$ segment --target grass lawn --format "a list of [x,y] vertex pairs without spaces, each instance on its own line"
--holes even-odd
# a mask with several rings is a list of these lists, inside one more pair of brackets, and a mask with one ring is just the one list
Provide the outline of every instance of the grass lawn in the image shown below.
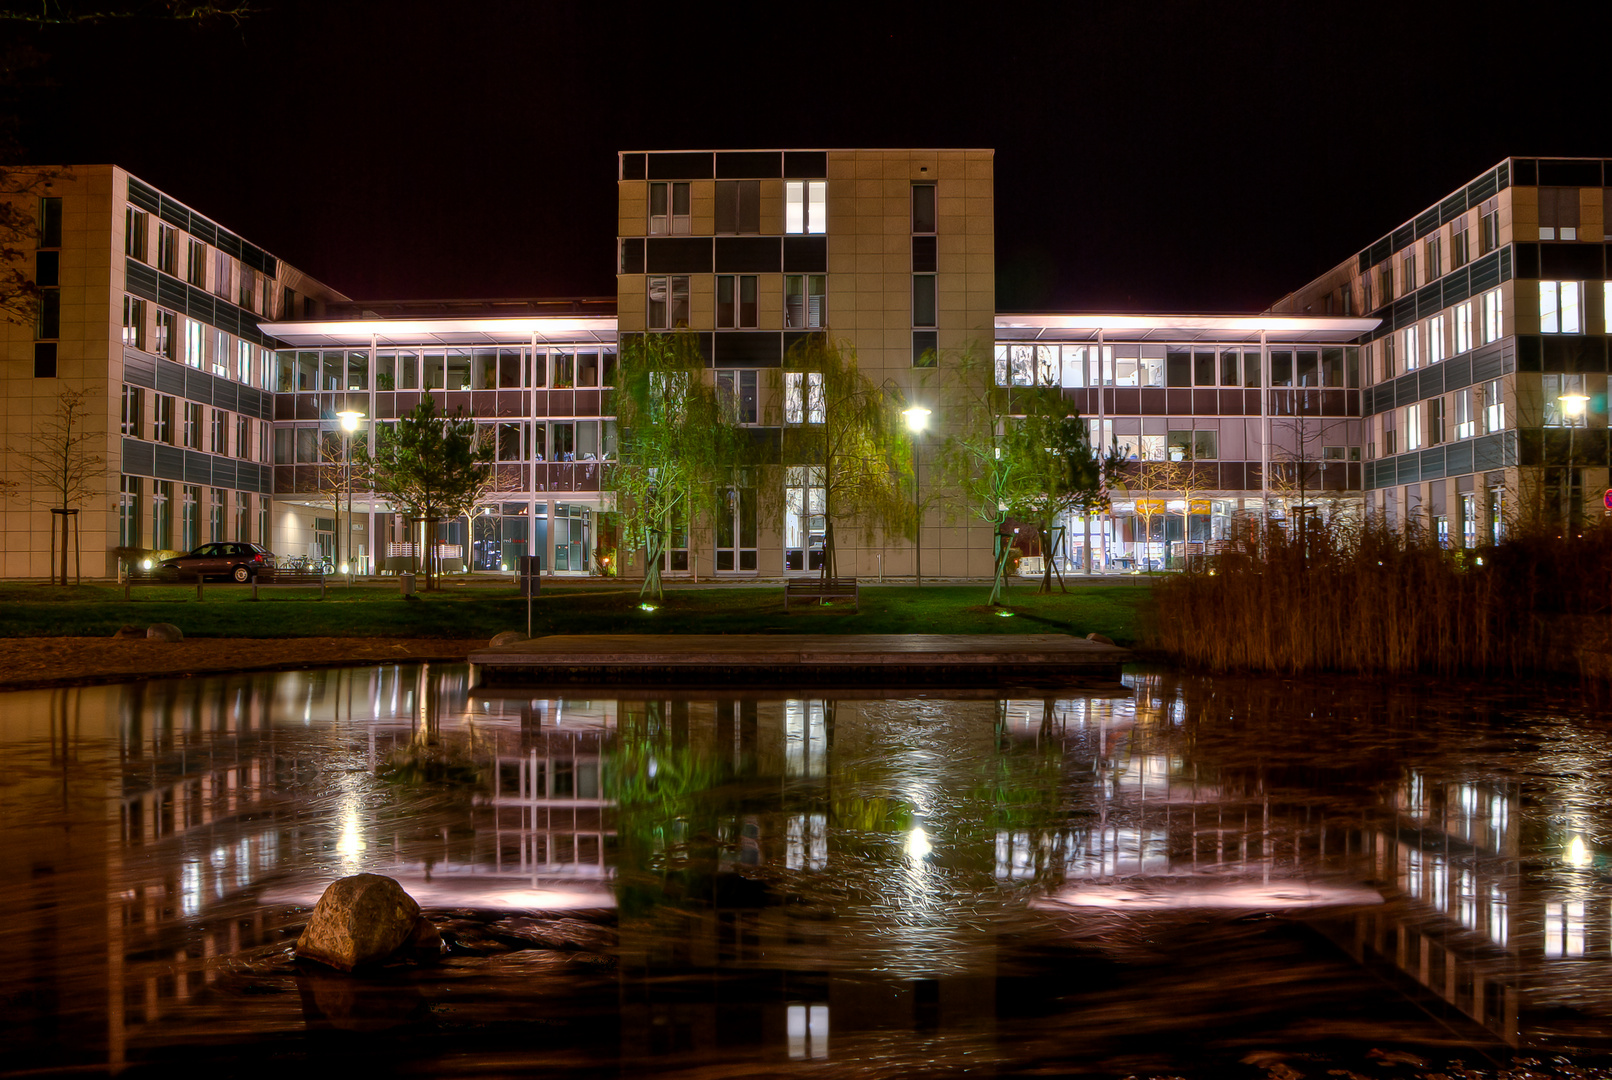
[[[634,583],[617,590],[598,588],[547,591],[532,603],[533,633],[692,633],[715,634],[766,633],[1102,633],[1123,645],[1136,642],[1140,613],[1151,591],[1147,585],[1073,586],[1067,594],[1034,595],[1034,585],[1014,585],[1007,598],[1012,618],[986,607],[987,586],[865,586],[859,613],[838,605],[822,610],[810,607],[784,614],[781,587],[671,589],[658,611],[640,611]],[[42,585],[0,585],[0,636],[109,636],[126,624],[174,623],[189,637],[273,638],[315,636],[472,638],[526,627],[526,605],[513,588],[456,587],[404,601],[394,585],[329,589],[325,600],[289,587],[262,591],[264,599],[254,604],[245,586],[209,585],[200,604],[191,588],[180,586],[135,587],[131,602],[123,601],[121,588],[85,585],[63,589]]]

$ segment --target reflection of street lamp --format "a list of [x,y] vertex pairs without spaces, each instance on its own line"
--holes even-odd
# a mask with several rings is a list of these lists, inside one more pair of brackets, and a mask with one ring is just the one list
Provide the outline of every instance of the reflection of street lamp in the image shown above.
[[1573,490],[1576,477],[1575,452],[1576,428],[1584,422],[1589,396],[1577,391],[1570,391],[1558,397],[1569,432],[1569,451],[1564,489],[1564,530],[1572,531]]
[[921,548],[922,512],[920,494],[920,438],[926,427],[931,411],[925,407],[914,405],[903,411],[907,426],[914,436],[914,502],[916,523],[915,534],[915,579],[918,586],[922,585],[921,566]]
[[345,539],[345,555],[340,568],[341,572],[347,575],[349,585],[351,584],[353,567],[351,538],[353,511],[352,501],[353,497],[351,481],[351,438],[364,416],[362,412],[351,410],[345,410],[337,412],[344,434],[344,486],[347,496],[347,523]]

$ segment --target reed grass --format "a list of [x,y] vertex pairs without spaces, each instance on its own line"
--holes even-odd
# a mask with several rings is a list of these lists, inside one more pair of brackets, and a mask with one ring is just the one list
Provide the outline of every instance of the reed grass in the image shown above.
[[1612,667],[1612,526],[1602,525],[1569,537],[1542,530],[1513,536],[1495,547],[1461,550],[1443,548],[1424,532],[1396,530],[1379,523],[1312,521],[1297,527],[1261,521],[1228,543],[1208,567],[1157,583],[1150,645],[1183,665],[1219,672],[1538,675],[1575,671],[1604,679]]

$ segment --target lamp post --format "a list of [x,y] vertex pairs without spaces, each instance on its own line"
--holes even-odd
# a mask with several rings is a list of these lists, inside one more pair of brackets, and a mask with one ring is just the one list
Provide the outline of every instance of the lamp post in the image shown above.
[[920,476],[921,462],[920,455],[921,437],[926,428],[931,411],[927,408],[918,405],[914,405],[903,411],[907,426],[914,436],[914,503],[916,524],[915,529],[915,581],[918,586],[922,585],[921,556],[922,509],[920,493]]
[[347,518],[345,534],[345,555],[341,564],[341,572],[347,575],[349,587],[352,583],[353,571],[351,533],[353,516],[351,474],[351,443],[352,435],[358,428],[359,423],[364,417],[364,413],[353,410],[344,410],[337,413],[344,433],[344,486],[347,498]]
[[1564,507],[1564,535],[1570,533],[1573,527],[1572,515],[1573,509],[1573,488],[1576,475],[1575,449],[1576,428],[1584,423],[1588,396],[1579,391],[1570,391],[1558,397],[1569,432],[1569,451],[1563,497]]

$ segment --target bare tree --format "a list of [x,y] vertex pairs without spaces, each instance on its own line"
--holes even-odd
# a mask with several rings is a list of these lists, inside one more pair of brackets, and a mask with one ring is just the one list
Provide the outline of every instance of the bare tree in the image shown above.
[[58,580],[56,565],[56,529],[52,527],[52,582],[67,585],[67,555],[70,519],[77,516],[82,502],[104,493],[105,458],[93,451],[102,438],[88,428],[89,403],[102,401],[104,392],[99,386],[59,392],[55,410],[44,417],[25,444],[8,446],[8,450],[20,463],[22,482],[13,486],[11,495],[26,495],[33,505],[47,507],[60,518],[61,557]]

